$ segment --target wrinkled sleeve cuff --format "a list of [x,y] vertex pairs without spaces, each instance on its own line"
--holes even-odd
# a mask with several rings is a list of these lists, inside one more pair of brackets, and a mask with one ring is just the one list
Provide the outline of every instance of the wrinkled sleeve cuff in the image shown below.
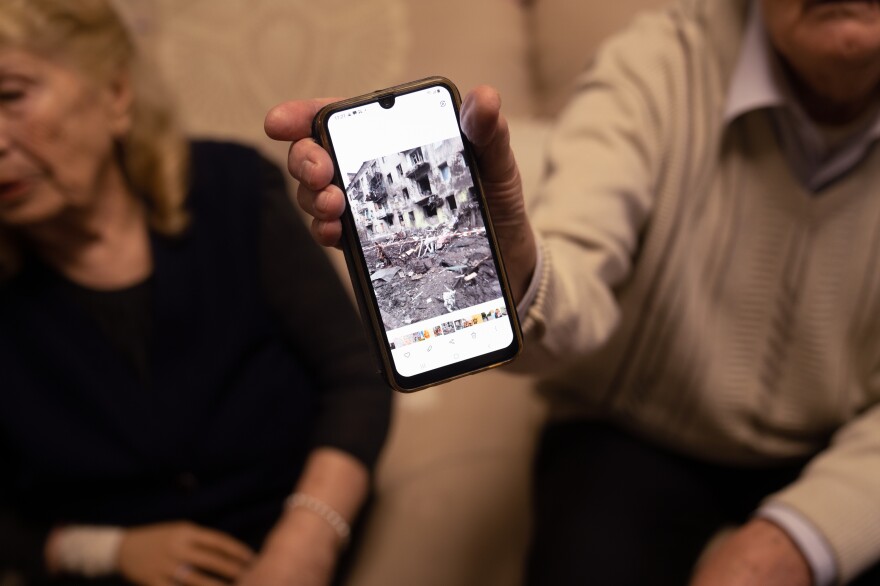
[[769,520],[784,530],[801,551],[811,569],[814,586],[832,586],[836,583],[838,574],[837,566],[832,549],[823,536],[814,525],[795,510],[781,503],[775,502],[769,502],[758,509],[755,516]]

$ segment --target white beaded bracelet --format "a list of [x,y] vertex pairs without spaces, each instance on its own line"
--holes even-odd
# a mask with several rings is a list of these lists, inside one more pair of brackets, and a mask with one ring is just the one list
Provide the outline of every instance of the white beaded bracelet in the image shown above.
[[122,528],[112,527],[72,526],[61,529],[57,539],[57,556],[59,569],[66,573],[79,575],[89,578],[97,578],[113,574],[117,569],[117,560],[119,547],[123,538],[124,532]]
[[316,514],[329,524],[339,537],[340,542],[340,546],[345,546],[348,542],[351,533],[350,526],[338,512],[325,502],[308,494],[297,492],[289,496],[286,501],[287,508],[304,508]]

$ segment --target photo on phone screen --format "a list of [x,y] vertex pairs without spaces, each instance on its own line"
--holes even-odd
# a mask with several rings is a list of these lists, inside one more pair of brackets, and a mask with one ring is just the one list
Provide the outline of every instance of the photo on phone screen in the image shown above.
[[346,196],[368,291],[377,313],[394,374],[404,381],[415,376],[418,382],[447,378],[509,359],[519,349],[519,332],[500,270],[500,261],[487,228],[483,199],[459,125],[457,96],[442,81],[409,91],[387,94],[332,111],[326,118],[326,130]]

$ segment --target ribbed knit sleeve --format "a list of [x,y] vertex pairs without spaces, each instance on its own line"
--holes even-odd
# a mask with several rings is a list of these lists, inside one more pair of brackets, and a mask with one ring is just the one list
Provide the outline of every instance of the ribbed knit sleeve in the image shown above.
[[534,228],[541,235],[545,264],[538,295],[524,323],[530,340],[515,369],[543,369],[591,351],[606,341],[619,322],[619,310],[613,290],[628,278],[640,241],[640,234],[654,207],[656,177],[665,171],[666,134],[670,120],[674,67],[668,62],[670,51],[660,49],[673,45],[676,32],[672,16],[665,12],[641,17],[628,30],[603,47],[595,63],[580,79],[574,97],[562,114],[548,144],[547,175],[537,196],[527,204]]
[[280,170],[264,161],[264,175],[261,243],[264,281],[268,297],[296,351],[308,366],[317,386],[318,413],[313,439],[316,446],[330,446],[350,454],[371,470],[375,464],[388,432],[393,393],[382,381],[360,320],[336,273],[325,254],[313,240],[289,199]]
[[[670,225],[666,209],[657,210],[657,199],[678,191],[685,180],[712,153],[698,150],[707,132],[716,128],[728,76],[735,64],[746,7],[746,1],[714,2],[682,0],[665,9],[640,15],[625,29],[604,43],[577,83],[572,97],[557,121],[547,147],[545,179],[534,198],[527,203],[532,224],[542,239],[545,264],[540,290],[523,323],[528,336],[525,350],[512,369],[545,375],[603,346],[620,326],[619,290],[628,282],[636,262],[643,256],[646,232],[654,225]],[[707,90],[696,100],[692,100],[694,87]],[[663,250],[647,250],[648,255],[663,255]]]

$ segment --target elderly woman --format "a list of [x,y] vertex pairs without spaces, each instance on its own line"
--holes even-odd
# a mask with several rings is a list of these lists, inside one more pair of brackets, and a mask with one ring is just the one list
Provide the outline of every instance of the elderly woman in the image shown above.
[[[464,129],[478,149],[495,225],[512,281],[522,301],[526,346],[517,367],[541,374],[552,417],[538,450],[535,472],[535,524],[528,579],[533,585],[743,585],[880,584],[880,184],[880,4],[874,0],[677,0],[666,10],[641,17],[603,48],[582,78],[549,146],[548,176],[527,217],[497,93],[485,87],[466,98],[463,110]],[[278,106],[266,119],[270,136],[295,142],[288,167],[304,182],[299,201],[315,217],[314,234],[325,245],[338,240],[343,197],[332,185],[330,157],[305,137],[317,101]],[[705,552],[706,542],[724,526],[730,536]]]
[[98,579],[160,585],[207,586],[226,583],[327,585],[368,491],[370,472],[387,431],[391,397],[377,377],[347,295],[288,201],[281,174],[252,150],[228,144],[188,143],[181,137],[162,93],[135,51],[132,40],[107,0],[4,0],[0,5],[0,367],[0,568],[22,574],[32,583]]

